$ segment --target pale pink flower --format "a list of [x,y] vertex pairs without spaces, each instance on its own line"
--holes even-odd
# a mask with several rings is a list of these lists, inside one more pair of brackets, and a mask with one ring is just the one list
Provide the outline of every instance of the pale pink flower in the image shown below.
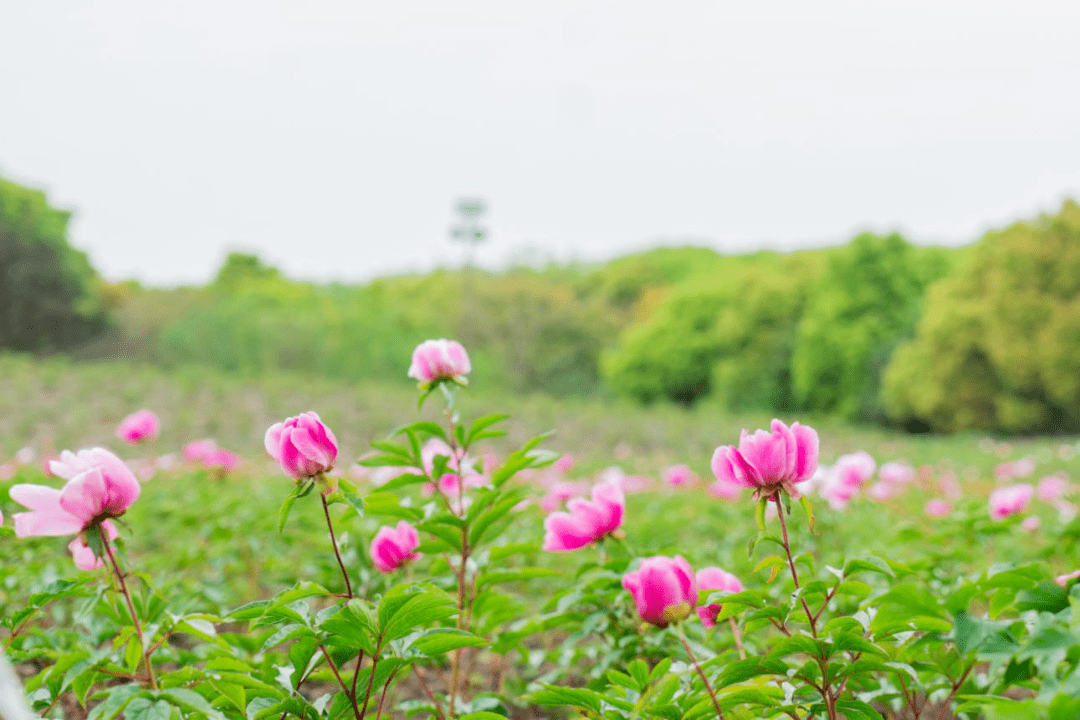
[[0,481],[7,481],[14,477],[16,469],[15,465],[12,463],[7,463],[0,465]]
[[554,463],[554,468],[563,474],[569,473],[575,464],[575,460],[573,456],[569,454],[563,454]]
[[783,487],[790,493],[794,491],[793,484],[804,482],[812,476],[817,468],[818,448],[818,435],[812,428],[795,423],[789,428],[782,421],[773,419],[770,427],[771,431],[759,430],[752,434],[743,431],[740,436],[739,447],[723,446],[717,448],[712,459],[712,470],[717,480],[732,485],[754,489],[756,494],[763,497],[770,497]]
[[623,587],[631,593],[639,616],[645,621],[661,628],[686,619],[695,609],[699,596],[693,569],[683,557],[654,556],[642,560],[638,569],[625,574],[622,581]]
[[1080,578],[1080,570],[1077,570],[1070,573],[1061,575],[1055,577],[1055,582],[1060,586],[1064,588],[1068,587],[1070,581]]
[[928,516],[940,518],[950,516],[953,510],[952,506],[946,501],[942,499],[932,499],[926,503],[924,511]]
[[915,479],[915,470],[908,464],[896,461],[892,461],[882,465],[879,471],[879,476],[881,480],[891,483],[907,483]]
[[581,483],[562,481],[552,482],[548,487],[548,492],[540,501],[541,509],[545,512],[549,513],[554,511],[564,503],[584,491],[584,489]]
[[157,416],[151,411],[144,409],[136,412],[125,418],[116,429],[116,436],[125,441],[134,444],[152,440],[157,437],[159,430],[159,422]]
[[205,454],[202,459],[204,466],[209,469],[217,472],[222,475],[226,475],[231,473],[236,470],[240,463],[240,457],[227,449],[219,448]]
[[217,443],[212,439],[193,440],[185,445],[182,451],[182,455],[185,460],[191,463],[200,463],[208,454],[217,450]]
[[415,348],[407,376],[416,380],[423,386],[429,386],[439,381],[448,380],[463,382],[466,376],[472,370],[468,355],[460,343],[444,339],[425,341]]
[[684,464],[679,464],[667,468],[662,471],[662,477],[665,483],[673,487],[680,487],[692,485],[696,482],[697,477],[691,468]]
[[576,497],[568,503],[568,512],[553,512],[544,520],[545,534],[543,546],[544,551],[559,552],[572,551],[601,540],[618,529],[622,524],[625,506],[625,495],[616,483],[606,482],[597,484],[593,489],[591,501]]
[[[40,536],[62,536],[96,532],[98,527],[103,527],[106,533],[114,537],[115,529],[106,521],[123,515],[140,494],[139,482],[123,462],[107,450],[96,448],[75,453],[66,452],[50,466],[53,473],[68,480],[62,489],[30,484],[19,484],[12,486],[9,492],[11,498],[28,509],[13,516],[16,536],[22,538]],[[78,567],[85,569],[92,563],[77,545],[71,548]],[[84,537],[75,542],[85,545]]]
[[265,448],[270,457],[277,461],[284,472],[297,480],[318,475],[332,469],[338,454],[337,442],[331,430],[323,424],[316,412],[310,411],[271,426],[265,434],[264,443]]
[[[717,567],[707,567],[698,571],[696,575],[696,581],[699,591],[706,591],[719,590],[734,593],[742,592],[744,588],[742,584],[736,576]],[[716,603],[697,607],[697,613],[705,627],[715,627],[717,617],[722,608],[721,604]]]
[[416,559],[421,556],[416,550],[419,546],[419,537],[416,529],[405,521],[400,521],[395,528],[384,526],[379,529],[370,546],[370,554],[374,564],[380,572],[389,573],[397,569],[406,563]]
[[1038,484],[1037,489],[1037,495],[1039,499],[1045,502],[1053,502],[1060,499],[1066,495],[1070,489],[1068,480],[1060,475],[1052,475],[1043,478]]
[[15,462],[22,465],[29,464],[33,462],[36,456],[36,451],[30,447],[24,447],[15,453],[14,458]]
[[1027,517],[1021,522],[1020,527],[1023,531],[1032,532],[1038,530],[1041,525],[1041,519],[1036,515],[1032,515]]
[[992,492],[989,499],[990,516],[997,521],[1005,518],[1022,512],[1026,509],[1034,494],[1034,487],[1029,484],[1017,484],[998,488]]
[[955,500],[960,498],[963,494],[962,486],[954,473],[946,470],[938,480],[938,485],[942,493],[947,497]]
[[902,488],[889,482],[883,480],[877,482],[870,486],[867,492],[868,497],[879,502],[884,502],[902,493]]

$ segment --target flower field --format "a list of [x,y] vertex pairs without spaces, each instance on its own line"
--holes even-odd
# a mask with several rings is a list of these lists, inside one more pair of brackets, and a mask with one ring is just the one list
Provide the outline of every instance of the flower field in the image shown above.
[[245,380],[204,370],[165,371],[117,362],[87,363],[2,356],[5,386],[0,392],[0,646],[23,682],[28,707],[41,717],[146,720],[177,718],[720,718],[1075,719],[1080,717],[1080,590],[1071,574],[1080,569],[1080,441],[1075,437],[1004,439],[977,435],[910,435],[811,417],[735,416],[709,406],[644,408],[612,401],[511,396],[489,391],[461,347],[425,343],[401,369],[421,385],[354,384],[284,375]]

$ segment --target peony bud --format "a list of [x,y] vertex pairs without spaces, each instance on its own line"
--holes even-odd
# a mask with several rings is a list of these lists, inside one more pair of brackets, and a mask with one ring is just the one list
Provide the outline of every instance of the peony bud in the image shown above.
[[443,339],[425,341],[415,348],[407,376],[415,379],[424,387],[428,387],[439,381],[448,380],[464,383],[464,377],[472,370],[468,355],[460,342]]
[[414,550],[420,545],[417,530],[405,521],[400,521],[395,528],[384,526],[380,528],[370,546],[370,555],[377,569],[384,573],[390,573],[404,564],[422,556]]
[[698,601],[698,592],[693,571],[688,562],[680,556],[672,558],[661,555],[643,559],[638,570],[623,575],[623,585],[632,595],[639,615],[645,621],[661,628],[686,619],[693,611]]
[[812,428],[795,423],[789,429],[782,421],[773,419],[770,431],[760,430],[751,435],[744,430],[741,434],[738,448],[731,446],[722,446],[716,449],[712,459],[712,470],[718,482],[754,489],[762,496],[771,497],[782,487],[787,487],[790,493],[792,484],[804,482],[812,477],[817,468],[818,448],[819,442],[817,433]]
[[159,422],[157,417],[153,412],[144,409],[126,417],[117,428],[115,436],[132,444],[153,440],[159,434]]
[[263,442],[268,454],[277,461],[286,474],[298,480],[318,475],[332,469],[338,453],[336,439],[330,429],[323,424],[316,412],[307,412],[271,426],[267,431]]

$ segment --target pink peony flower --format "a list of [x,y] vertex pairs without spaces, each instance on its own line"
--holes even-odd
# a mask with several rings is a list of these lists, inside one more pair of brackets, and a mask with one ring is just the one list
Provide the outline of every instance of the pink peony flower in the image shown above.
[[406,563],[421,557],[416,551],[419,545],[419,537],[416,529],[405,521],[400,521],[395,528],[384,526],[379,529],[370,546],[370,555],[376,567],[380,572],[389,573],[397,569]]
[[755,489],[758,496],[772,497],[782,486],[792,493],[791,485],[803,482],[811,477],[817,468],[818,448],[819,442],[817,433],[812,428],[795,423],[789,429],[782,421],[773,419],[770,432],[761,429],[751,435],[744,430],[740,436],[739,447],[723,446],[717,448],[712,459],[712,470],[718,481],[737,486]]
[[575,461],[574,457],[569,454],[563,454],[554,463],[554,468],[563,474],[569,473],[569,471],[573,468]]
[[267,430],[264,440],[265,448],[270,457],[277,461],[284,472],[297,480],[318,475],[332,469],[337,457],[338,451],[336,440],[331,430],[323,424],[316,412],[310,411],[273,425]]
[[571,500],[568,504],[568,512],[553,512],[544,520],[545,534],[543,550],[553,552],[563,552],[575,550],[601,540],[621,526],[625,507],[625,496],[619,485],[613,482],[602,482],[593,487],[591,501],[580,498]]
[[[138,497],[141,489],[138,481],[124,463],[107,450],[96,448],[75,453],[66,452],[50,466],[53,473],[68,480],[62,489],[30,484],[18,484],[11,487],[9,493],[11,498],[28,509],[13,516],[16,536],[22,538],[40,536],[59,536],[79,534],[96,530],[101,525],[109,535],[116,530],[106,521],[122,516]],[[71,548],[80,569],[89,564],[84,551]]]
[[240,457],[228,450],[220,448],[211,451],[205,454],[202,459],[204,465],[209,469],[216,471],[222,475],[226,475],[232,473],[240,465]]
[[1069,492],[1070,488],[1067,478],[1060,475],[1052,475],[1043,478],[1038,484],[1037,489],[1037,495],[1039,499],[1045,502],[1053,502],[1060,499]]
[[415,379],[423,386],[430,386],[438,381],[448,380],[463,382],[464,376],[471,372],[471,366],[468,355],[460,343],[444,339],[425,341],[415,348],[407,376]]
[[696,481],[697,477],[691,468],[684,464],[679,464],[666,468],[662,473],[663,481],[672,487],[680,487],[692,485]]
[[623,587],[631,593],[639,615],[643,620],[661,628],[684,620],[692,613],[698,602],[698,591],[694,574],[690,564],[682,557],[653,556],[642,560],[638,570],[626,573],[622,581]]
[[915,479],[915,470],[909,465],[905,463],[893,461],[893,462],[884,463],[879,470],[879,476],[882,481],[893,483],[907,483]]
[[182,450],[182,456],[187,462],[194,463],[202,462],[207,455],[217,450],[217,445],[215,441],[211,439],[203,439],[189,442]]
[[121,422],[116,431],[116,437],[132,444],[153,440],[159,434],[159,422],[157,417],[153,412],[144,409],[131,414]]
[[1029,484],[1017,484],[998,488],[992,492],[989,498],[990,517],[997,521],[1005,518],[1022,512],[1026,509],[1034,494],[1034,487]]
[[[699,590],[720,590],[732,593],[742,592],[744,588],[738,578],[732,574],[715,567],[707,567],[698,571],[696,575],[696,582]],[[696,611],[705,627],[715,627],[717,617],[722,607],[721,603],[699,606]]]
[[1061,575],[1055,578],[1055,582],[1060,586],[1064,588],[1068,587],[1070,581],[1080,578],[1080,570],[1077,570],[1070,573]]
[[952,506],[946,501],[942,499],[934,499],[927,502],[923,510],[928,516],[940,518],[950,516],[953,510]]

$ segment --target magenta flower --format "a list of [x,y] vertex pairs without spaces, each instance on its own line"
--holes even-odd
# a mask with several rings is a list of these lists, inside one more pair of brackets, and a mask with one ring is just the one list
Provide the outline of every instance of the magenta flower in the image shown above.
[[[736,576],[713,566],[699,570],[696,575],[697,588],[702,591],[722,590],[731,593],[743,592],[744,587]],[[698,607],[696,611],[705,627],[715,627],[717,617],[723,605],[715,603]]]
[[376,567],[380,572],[389,573],[399,568],[404,564],[422,556],[416,550],[419,545],[419,537],[416,529],[404,521],[400,521],[395,528],[384,526],[379,529],[370,546],[370,555]]
[[618,529],[622,524],[625,506],[625,496],[620,486],[614,482],[602,482],[593,487],[591,501],[579,497],[568,502],[568,512],[553,512],[544,520],[545,534],[543,550],[553,552],[563,552],[575,550],[601,540]]
[[642,560],[638,570],[623,575],[622,585],[632,594],[639,616],[645,621],[661,628],[686,619],[693,611],[698,601],[698,589],[692,568],[683,557],[654,556]]
[[28,509],[13,516],[16,537],[80,535],[70,546],[78,567],[88,569],[91,563],[86,554],[85,532],[94,532],[101,526],[111,539],[115,536],[115,529],[108,520],[122,516],[140,494],[139,482],[123,462],[107,450],[97,448],[76,453],[64,452],[60,461],[53,461],[51,468],[53,473],[68,480],[62,489],[32,484],[19,484],[12,486],[9,492],[11,498]]
[[415,379],[423,386],[430,386],[439,381],[449,380],[461,383],[465,380],[464,376],[471,372],[471,366],[468,355],[460,342],[443,339],[425,341],[415,348],[407,376]]
[[819,440],[817,433],[812,428],[795,423],[789,428],[777,418],[771,422],[771,432],[760,430],[751,435],[744,430],[741,434],[738,448],[731,446],[721,446],[716,449],[711,462],[713,472],[719,482],[755,489],[755,496],[771,498],[781,489],[794,494],[793,485],[808,480],[817,468]]
[[182,456],[187,462],[196,463],[202,462],[207,455],[217,450],[217,445],[215,441],[211,439],[203,439],[189,442],[182,450]]
[[1063,588],[1067,588],[1070,582],[1071,581],[1080,578],[1080,570],[1077,570],[1070,573],[1061,575],[1055,578],[1055,583],[1056,583]]
[[337,457],[338,449],[335,437],[331,430],[323,424],[316,412],[310,411],[273,425],[267,430],[264,440],[265,448],[270,457],[277,461],[285,473],[297,480],[313,477],[332,469]]
[[573,467],[576,459],[570,454],[562,454],[554,463],[554,468],[563,474],[569,473]]
[[159,432],[159,422],[157,417],[153,412],[144,409],[136,412],[125,418],[117,428],[116,434],[118,438],[130,443],[135,444],[155,439]]
[[999,488],[992,492],[989,498],[990,517],[996,520],[1001,520],[1005,518],[1022,512],[1026,509],[1034,494],[1034,486],[1025,483],[1012,485]]
[[926,503],[924,510],[925,514],[931,517],[941,518],[949,516],[953,510],[952,506],[946,501],[942,499],[932,499]]

